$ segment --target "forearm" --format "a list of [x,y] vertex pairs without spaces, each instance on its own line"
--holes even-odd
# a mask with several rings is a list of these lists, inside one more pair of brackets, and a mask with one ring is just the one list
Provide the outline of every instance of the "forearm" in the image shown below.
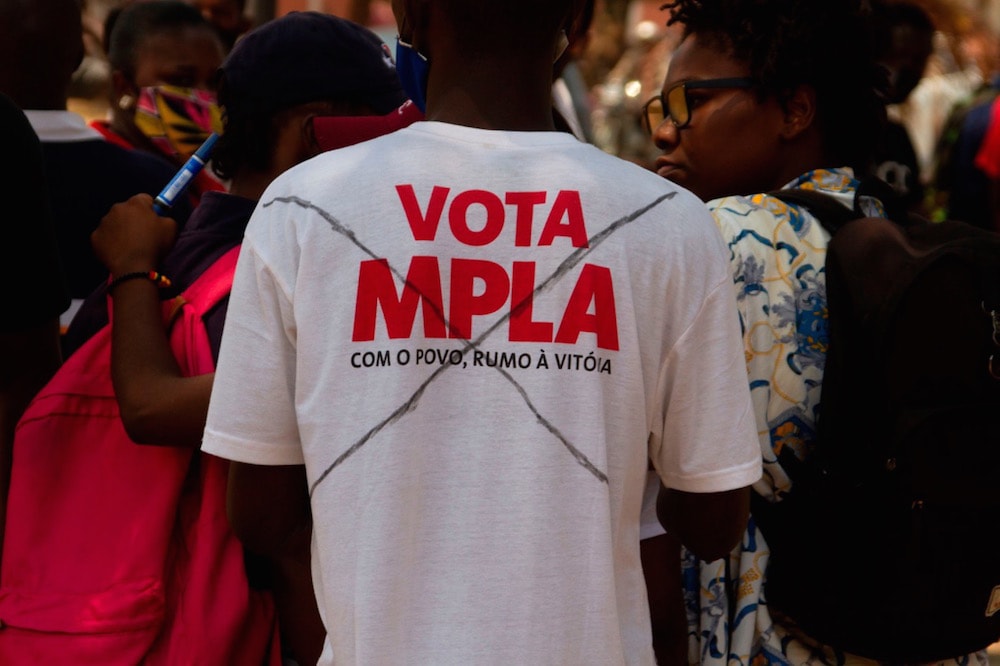
[[234,462],[230,466],[229,482],[227,488],[227,506],[229,519],[235,533],[248,549],[271,558],[296,558],[308,553],[312,521],[305,465],[268,466]]
[[730,491],[711,493],[691,493],[661,487],[657,505],[658,518],[666,530],[677,537],[690,551],[703,560],[712,561],[725,556],[740,542],[749,518],[750,488],[746,487]]
[[659,664],[686,664],[687,648],[687,622],[685,613],[680,546],[680,542],[671,533],[640,540],[640,554],[646,585],[654,652]]
[[121,283],[114,288],[112,295],[112,378],[125,428],[131,438],[138,443],[197,447],[200,443],[206,419],[213,374],[192,377],[184,377],[173,355],[162,316],[158,288],[151,280],[136,279]]
[[281,633],[282,646],[299,664],[315,664],[320,657],[326,632],[319,614],[311,573],[310,554],[307,546],[304,552],[272,561],[274,569],[272,590]]

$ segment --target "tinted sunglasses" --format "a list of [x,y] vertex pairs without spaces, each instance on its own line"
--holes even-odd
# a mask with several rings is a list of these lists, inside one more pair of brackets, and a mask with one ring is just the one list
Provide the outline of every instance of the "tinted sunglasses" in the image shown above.
[[668,116],[677,129],[688,126],[691,119],[691,106],[688,94],[688,90],[703,89],[749,88],[754,87],[754,80],[745,77],[724,78],[681,82],[671,87],[664,93],[658,94],[643,105],[642,110],[642,116],[644,127],[651,135]]

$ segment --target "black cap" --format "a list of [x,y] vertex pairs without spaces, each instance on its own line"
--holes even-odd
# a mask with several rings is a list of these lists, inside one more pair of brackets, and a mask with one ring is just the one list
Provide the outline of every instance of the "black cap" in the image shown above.
[[357,101],[369,104],[377,114],[386,114],[400,107],[407,99],[399,81],[389,48],[374,32],[349,20],[314,11],[290,13],[262,24],[239,39],[221,67],[226,104],[246,105],[256,111],[271,112],[314,101]]

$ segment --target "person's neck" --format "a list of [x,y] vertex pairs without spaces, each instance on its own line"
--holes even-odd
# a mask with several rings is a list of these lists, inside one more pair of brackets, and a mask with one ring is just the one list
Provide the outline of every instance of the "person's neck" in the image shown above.
[[[113,114],[108,124],[109,129],[119,136],[136,149],[156,154],[167,159],[171,159],[162,153],[150,139],[137,128],[133,122],[126,121],[119,115]],[[184,161],[174,160],[180,166]]]
[[521,131],[554,131],[551,100],[551,70],[549,66],[540,67],[537,62],[508,59],[501,61],[473,61],[443,58],[432,64],[428,85],[426,119],[485,129]]
[[778,163],[780,167],[775,174],[775,181],[772,185],[774,189],[782,187],[806,173],[819,169],[842,168],[845,164],[836,163],[824,148],[824,143],[818,131],[812,130],[804,132],[795,139],[794,143],[786,146],[784,153]]
[[267,187],[279,174],[268,172],[240,170],[232,179],[229,185],[228,192],[230,194],[253,200],[259,200]]

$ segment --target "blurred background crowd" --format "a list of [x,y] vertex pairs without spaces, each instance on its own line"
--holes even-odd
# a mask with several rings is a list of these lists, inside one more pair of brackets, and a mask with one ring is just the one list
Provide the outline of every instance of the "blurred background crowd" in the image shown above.
[[[925,10],[933,24],[933,38],[927,46],[920,24],[901,24],[905,38],[899,37],[902,54],[890,53],[897,38],[891,31],[884,33],[885,63],[894,87],[905,91],[889,105],[890,116],[907,130],[914,160],[892,158],[878,163],[894,166],[877,174],[892,186],[916,176],[920,183],[918,202],[929,215],[974,221],[959,213],[954,203],[969,202],[987,220],[979,226],[1000,227],[1000,103],[992,104],[1000,90],[1000,0],[911,0]],[[569,49],[555,62],[554,106],[573,134],[610,154],[651,169],[662,151],[642,124],[643,105],[659,94],[680,36],[680,25],[668,26],[662,0],[596,0],[584,24],[567,28]],[[135,116],[136,92],[151,87],[206,88],[204,77],[178,82],[154,75],[147,82],[133,81],[131,93],[114,87],[128,69],[109,64],[108,34],[122,8],[142,0],[83,0],[85,57],[73,76],[67,107],[93,125],[117,116]],[[183,0],[197,8],[216,30],[199,26],[211,39],[208,51],[216,60],[201,62],[210,75],[226,52],[250,29],[296,11],[316,11],[349,19],[370,28],[391,48],[398,32],[389,0]],[[941,180],[942,166],[948,159],[971,167],[983,145],[991,170],[976,179],[956,169],[948,182]],[[951,189],[979,183],[979,197],[954,195],[950,211],[943,204]],[[968,130],[969,140],[958,139],[967,125],[960,109],[979,108],[977,130]],[[77,304],[103,279],[104,269],[100,265],[97,279],[80,279],[84,292],[72,295]],[[260,78],[257,67],[245,87],[270,92],[275,80]],[[241,194],[245,199],[241,222],[244,226],[262,190]],[[194,184],[211,198],[224,190],[222,182]],[[149,134],[136,132],[126,137],[119,131],[118,140],[142,146]],[[69,197],[74,216],[60,210],[55,219],[84,218],[74,197]],[[52,111],[57,107],[47,99],[42,106],[34,100],[21,103],[22,108]],[[981,204],[986,193],[985,175],[989,175],[993,205]],[[992,142],[983,140],[988,126],[997,129]],[[80,228],[89,234],[95,218],[88,218]],[[830,68],[838,66],[838,53],[829,53]],[[92,335],[85,318],[78,318],[80,329]],[[97,301],[104,316],[105,298],[99,291]],[[23,67],[17,52],[7,61]],[[134,271],[110,271],[115,274],[136,277]],[[231,240],[234,245],[242,236],[242,225]],[[74,337],[70,330],[66,349],[73,349]],[[224,162],[217,151],[213,158],[216,165]],[[196,11],[180,6],[200,22]],[[168,179],[159,177],[152,192]],[[87,338],[76,331],[76,344]],[[48,16],[45,29],[56,27]],[[916,72],[908,79],[905,66]],[[117,27],[116,36],[130,32]],[[965,150],[965,160],[953,156]],[[170,163],[166,176],[178,166]],[[112,194],[112,202],[125,199]],[[179,206],[171,213],[180,218]]]
[[[661,0],[598,0],[587,38],[576,45],[573,61],[562,77],[577,107],[583,135],[607,152],[647,165],[657,151],[640,125],[640,106],[661,87],[677,35],[676,28],[667,29]],[[936,164],[936,148],[952,108],[986,89],[991,91],[1000,67],[1000,0],[918,0],[932,18],[936,28],[935,47],[922,80],[904,102],[890,109],[910,132],[925,184],[932,180]],[[215,24],[234,35],[272,18],[297,10],[321,11],[350,19],[370,27],[392,46],[396,28],[388,0],[192,0]],[[89,54],[76,76],[69,107],[90,119],[104,117],[107,109],[109,69],[101,47],[104,21],[113,9],[129,4],[130,0],[85,0],[85,29]]]

